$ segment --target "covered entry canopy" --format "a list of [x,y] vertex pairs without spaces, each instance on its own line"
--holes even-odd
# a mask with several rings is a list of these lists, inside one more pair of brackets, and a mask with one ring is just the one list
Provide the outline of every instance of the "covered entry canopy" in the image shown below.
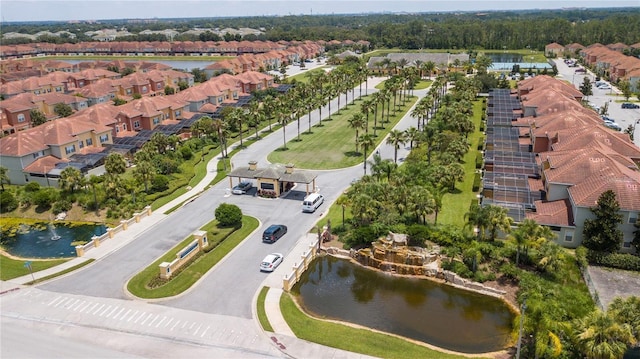
[[256,161],[250,161],[248,167],[235,168],[229,174],[230,187],[233,187],[233,178],[247,178],[256,179],[256,185],[258,189],[258,195],[269,197],[278,197],[283,193],[290,190],[296,183],[302,183],[306,184],[306,194],[310,193],[309,184],[311,184],[311,190],[315,189],[315,180],[317,176],[315,173],[305,170],[294,170],[294,164],[283,165],[281,164],[275,164],[263,169],[258,169]]

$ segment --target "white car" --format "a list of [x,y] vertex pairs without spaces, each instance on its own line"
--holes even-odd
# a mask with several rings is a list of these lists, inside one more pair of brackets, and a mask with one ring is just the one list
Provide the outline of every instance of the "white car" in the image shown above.
[[281,264],[283,260],[283,255],[279,253],[272,253],[268,255],[262,260],[262,261],[260,265],[260,271],[269,272],[273,272],[277,266]]
[[597,88],[603,90],[610,90],[611,88],[611,86],[607,84],[601,84],[603,85],[598,85]]
[[240,182],[239,184],[233,187],[232,192],[233,194],[240,195],[244,194],[251,189],[253,185],[252,184],[251,182]]
[[622,127],[618,124],[616,122],[608,121],[604,121],[604,125],[609,128],[619,131],[622,131]]

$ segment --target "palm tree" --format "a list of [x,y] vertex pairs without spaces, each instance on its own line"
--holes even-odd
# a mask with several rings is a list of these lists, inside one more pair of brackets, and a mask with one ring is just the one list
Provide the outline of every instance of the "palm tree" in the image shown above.
[[288,123],[290,118],[286,108],[282,107],[279,107],[276,112],[278,121],[281,124],[283,132],[283,149],[287,150],[286,143],[286,127]]
[[379,181],[382,179],[382,175],[385,175],[387,182],[389,181],[391,176],[397,168],[397,164],[392,161],[388,159],[382,159],[379,153],[375,153],[371,161],[369,161],[370,166],[372,175],[375,179]]
[[345,225],[345,208],[349,206],[350,201],[347,195],[342,194],[336,201],[336,204],[340,206],[342,210],[342,226],[344,229]]
[[[365,116],[366,120],[365,127],[365,132],[368,133],[368,129],[369,127],[368,125],[369,115],[374,105],[372,101],[370,100],[364,100],[361,105],[361,111]],[[375,126],[374,128],[374,137],[375,135]]]
[[134,177],[138,181],[143,183],[145,188],[145,192],[149,193],[148,192],[148,184],[153,178],[156,173],[156,169],[151,162],[147,161],[142,161],[137,163],[133,171]]
[[0,166],[0,185],[3,192],[5,189],[4,185],[6,184],[10,184],[10,180],[8,174],[8,168],[4,167],[5,166]]
[[635,344],[636,341],[632,333],[631,327],[625,323],[618,323],[611,314],[609,315],[599,310],[595,310],[585,317],[578,320],[575,323],[577,333],[577,345],[581,352],[588,359],[609,359],[622,358],[631,345]]
[[487,229],[490,234],[489,240],[493,241],[496,239],[498,230],[500,230],[505,233],[509,233],[511,229],[511,225],[513,224],[513,220],[510,216],[509,218],[507,209],[499,206],[490,205],[483,207],[483,209],[487,219]]
[[113,152],[108,155],[105,159],[105,169],[108,174],[115,174],[113,175],[123,174],[126,170],[126,161],[124,157],[119,153]]
[[98,207],[97,194],[97,185],[102,182],[102,178],[98,176],[94,175],[90,175],[89,180],[88,178],[88,183],[92,189],[94,199],[94,203],[96,211],[98,210],[99,206]]
[[400,147],[400,145],[405,143],[406,139],[405,134],[403,131],[397,130],[393,129],[395,130],[390,131],[388,136],[387,139],[386,143],[390,145],[393,145],[394,149],[394,163],[397,163],[397,154],[398,150]]
[[413,150],[414,145],[419,139],[421,135],[420,136],[420,132],[417,128],[413,127],[410,127],[404,131],[406,140],[410,142],[410,150]]
[[359,138],[357,142],[363,147],[364,167],[364,173],[366,176],[367,166],[367,153],[368,149],[374,145],[375,141],[374,137],[370,134],[364,134],[359,137]]
[[220,145],[222,158],[226,158],[227,157],[226,146],[226,137],[225,135],[226,131],[226,127],[225,123],[222,118],[215,118],[212,123],[213,127],[217,133],[218,141]]
[[80,170],[72,166],[68,166],[60,173],[60,177],[59,182],[60,187],[71,192],[72,193],[83,185],[83,176]]
[[535,220],[530,219],[526,219],[518,224],[518,226],[511,235],[507,237],[508,241],[513,242],[516,246],[516,265],[519,265],[520,256],[523,250],[528,254],[528,247],[533,246],[539,247],[545,241],[553,239],[554,235],[548,227],[539,225]]
[[488,225],[488,221],[485,212],[481,206],[477,204],[471,206],[470,211],[466,213],[464,217],[467,221],[465,227],[472,227],[477,236],[478,241],[483,241],[485,232]]
[[434,212],[435,216],[434,220],[434,224],[437,224],[438,214],[442,208],[444,195],[449,191],[446,187],[437,185],[427,187],[432,196],[434,201]]
[[360,130],[365,128],[366,124],[364,120],[364,115],[361,113],[356,113],[348,120],[349,126],[349,127],[354,129],[355,131],[355,152],[358,152],[359,136],[359,132]]

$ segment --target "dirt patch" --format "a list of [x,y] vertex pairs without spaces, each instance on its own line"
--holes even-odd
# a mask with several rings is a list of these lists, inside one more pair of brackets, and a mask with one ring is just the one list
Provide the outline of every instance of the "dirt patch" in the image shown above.
[[636,296],[640,297],[640,272],[634,272],[595,266],[589,266],[587,270],[588,275],[584,277],[593,296],[594,289],[602,309],[606,309],[613,300],[617,297],[626,298],[632,296]]

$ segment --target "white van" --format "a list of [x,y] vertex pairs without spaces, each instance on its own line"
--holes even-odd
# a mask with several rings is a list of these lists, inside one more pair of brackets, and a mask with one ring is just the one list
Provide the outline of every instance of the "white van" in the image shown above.
[[313,212],[324,202],[324,198],[321,194],[317,193],[313,193],[309,195],[303,200],[302,207],[302,211],[305,212]]

